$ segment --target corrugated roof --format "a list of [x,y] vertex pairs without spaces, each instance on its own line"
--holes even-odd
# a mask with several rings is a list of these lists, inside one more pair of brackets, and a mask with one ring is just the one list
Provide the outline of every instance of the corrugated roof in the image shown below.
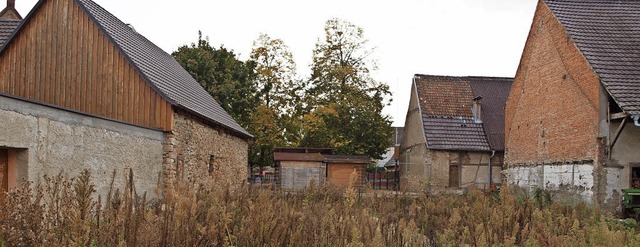
[[274,152],[273,156],[275,161],[316,161],[320,162],[324,161],[324,156],[320,153],[298,153],[278,152]]
[[[504,150],[504,109],[513,78],[487,77],[455,77],[449,76],[415,75],[416,88],[422,113],[422,119],[428,149],[483,151],[495,150],[499,151]],[[474,121],[472,111],[473,99],[478,96],[484,97],[481,101],[482,109],[481,122]]]
[[0,19],[0,48],[4,45],[5,41],[10,37],[14,30],[18,27],[21,22],[20,20],[14,20]]
[[482,109],[481,118],[483,123],[483,127],[488,140],[489,145],[492,150],[501,151],[505,150],[505,108],[513,80],[513,78],[479,77],[470,77],[471,86],[474,93],[474,97],[482,97],[481,103]]
[[360,155],[329,155],[325,154],[324,157],[324,161],[328,163],[343,163],[362,164],[371,163],[372,161],[369,157]]
[[640,68],[640,23],[640,1],[620,0],[613,1],[557,0],[545,0],[546,5],[550,8],[554,15],[560,22],[576,45],[599,76],[604,86],[622,110],[629,114],[636,115],[640,114]]
[[114,43],[147,82],[160,94],[173,105],[193,113],[217,124],[225,127],[245,137],[252,138],[253,136],[240,126],[184,68],[170,55],[138,33],[126,24],[94,2],[89,0],[76,0],[79,4],[97,24],[100,28]]

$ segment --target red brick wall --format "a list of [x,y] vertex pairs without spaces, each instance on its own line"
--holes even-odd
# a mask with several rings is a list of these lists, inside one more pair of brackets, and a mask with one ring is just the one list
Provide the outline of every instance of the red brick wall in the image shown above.
[[597,150],[599,79],[547,6],[540,0],[506,107],[506,153],[505,162],[510,165],[546,162],[560,162],[576,160],[596,159]]

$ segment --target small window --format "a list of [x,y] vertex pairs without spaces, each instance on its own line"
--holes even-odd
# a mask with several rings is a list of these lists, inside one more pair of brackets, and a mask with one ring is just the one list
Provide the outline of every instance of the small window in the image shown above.
[[213,176],[214,171],[215,167],[215,157],[214,155],[210,155],[209,160],[208,166],[208,170],[209,176]]
[[406,156],[405,161],[405,165],[406,169],[404,170],[408,171],[410,169],[411,163],[411,148],[410,148],[406,150],[405,154]]

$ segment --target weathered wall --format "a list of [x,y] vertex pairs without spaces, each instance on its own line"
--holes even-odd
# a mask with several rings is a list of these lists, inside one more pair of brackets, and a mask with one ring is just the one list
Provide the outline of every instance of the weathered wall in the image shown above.
[[117,171],[115,183],[116,188],[125,188],[125,176],[131,168],[133,171],[136,190],[140,192],[146,191],[150,197],[157,196],[157,187],[162,167],[162,143],[165,137],[162,132],[133,126],[61,110],[6,97],[0,95],[0,147],[9,147],[17,153],[17,179],[26,179],[32,182],[39,181],[43,175],[56,175],[61,172],[70,177],[76,176],[84,169],[89,169],[92,173],[92,181],[96,186],[97,192],[104,195],[108,192],[112,171]]
[[[486,152],[468,152],[436,150],[430,150],[428,156],[427,162],[431,164],[432,176],[432,182],[435,187],[446,188],[450,186],[450,165],[454,164],[459,165],[460,169],[458,181],[461,188],[472,186],[476,186],[479,188],[489,188],[489,159],[492,153]],[[501,184],[502,161],[502,153],[497,153],[492,159],[491,175],[493,184],[497,185]]]
[[323,162],[286,161],[280,161],[280,166],[279,170],[280,176],[280,185],[283,190],[288,191],[295,191],[307,188],[313,179],[316,186],[319,185],[324,184],[324,179],[326,176],[326,167]]
[[[621,168],[620,181],[620,188],[631,188],[631,167],[640,167],[640,127],[636,127],[629,119],[618,139],[611,151],[611,159],[609,162],[609,166],[617,166]],[[611,130],[612,139],[621,123],[619,122],[612,122],[610,130]]]
[[[598,77],[562,26],[542,0],[537,8],[529,35],[506,107],[506,147],[505,162],[509,168],[506,172],[510,184],[514,184],[526,188],[536,187],[551,190],[562,197],[573,198],[571,193],[578,193],[581,200],[597,203],[607,209],[612,209],[618,202],[621,174],[620,167],[605,165],[605,151],[609,129],[606,119],[608,106],[606,99],[607,95],[601,85]],[[570,169],[572,182],[568,186],[566,179]]]
[[518,165],[579,160],[595,160],[598,154],[598,122],[599,80],[575,45],[544,3],[540,0],[525,48],[506,107],[506,164]]
[[[413,191],[417,191],[425,189],[429,171],[430,169],[427,167],[426,158],[427,151],[426,146],[426,140],[424,134],[420,111],[416,91],[415,84],[412,84],[412,88],[409,105],[405,122],[402,142],[400,147],[399,166],[401,178],[400,183],[401,188]],[[409,158],[409,153],[411,157]]]
[[168,180],[175,178],[182,179],[194,179],[204,181],[214,181],[219,185],[229,184],[236,185],[245,182],[249,175],[248,164],[248,141],[226,132],[224,128],[217,128],[205,123],[197,117],[182,111],[177,111],[174,117],[175,121],[172,133],[168,134],[168,140],[164,147],[164,164]]
[[606,196],[602,198],[603,202],[597,202],[596,193],[596,180],[593,162],[586,161],[584,162],[562,163],[550,163],[532,164],[525,166],[517,166],[511,167],[504,172],[510,184],[515,185],[532,193],[536,189],[544,189],[551,192],[554,201],[577,202],[582,201],[590,203],[598,203],[608,210],[614,210],[619,207],[620,197],[619,191],[620,177],[620,169],[611,167],[604,168],[603,175],[608,182],[605,191]]

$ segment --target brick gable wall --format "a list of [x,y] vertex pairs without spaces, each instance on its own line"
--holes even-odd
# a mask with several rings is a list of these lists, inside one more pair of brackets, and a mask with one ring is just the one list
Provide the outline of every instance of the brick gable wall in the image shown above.
[[596,160],[598,155],[598,115],[599,79],[575,45],[546,5],[541,1],[538,6],[517,74],[506,107],[506,153],[505,162],[509,165],[516,165],[549,162],[563,162],[577,160]]

